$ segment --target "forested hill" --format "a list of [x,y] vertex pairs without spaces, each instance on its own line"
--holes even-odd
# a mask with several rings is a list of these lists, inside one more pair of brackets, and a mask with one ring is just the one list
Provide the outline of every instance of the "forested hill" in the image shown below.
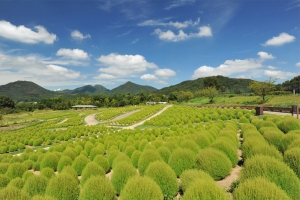
[[87,85],[80,87],[73,90],[64,90],[57,92],[66,95],[84,94],[101,94],[101,93],[105,94],[109,93],[110,90],[101,85],[96,85],[94,86],[90,85]]
[[7,96],[16,101],[20,101],[35,102],[45,98],[51,98],[55,97],[55,92],[46,89],[32,82],[28,81],[17,81],[15,82],[9,83],[5,85],[0,86],[0,95],[4,95]]
[[111,94],[125,94],[129,93],[134,95],[137,94],[142,91],[151,93],[157,91],[157,89],[153,87],[149,86],[144,86],[133,83],[129,81],[128,82],[113,89],[108,93]]
[[[230,78],[222,76],[218,75],[220,76],[213,76],[216,77],[220,82],[220,84],[226,88],[226,92],[230,93],[234,93],[236,91],[247,92],[249,91],[248,87],[250,83],[252,80],[251,79],[235,78]],[[159,94],[163,94],[167,95],[173,92],[186,91],[190,91],[195,92],[195,91],[203,89],[203,79],[205,78],[197,78],[199,79],[193,80],[184,81],[178,84],[163,88],[158,91]]]

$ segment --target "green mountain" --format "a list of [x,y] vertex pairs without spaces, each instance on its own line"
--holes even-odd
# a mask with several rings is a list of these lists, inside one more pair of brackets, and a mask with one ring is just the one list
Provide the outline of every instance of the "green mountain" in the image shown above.
[[153,87],[149,86],[145,86],[136,84],[129,81],[128,82],[113,89],[108,93],[111,94],[125,94],[129,93],[134,95],[137,94],[142,91],[147,92],[153,92],[157,91],[157,89]]
[[71,95],[80,94],[84,93],[82,94],[100,94],[102,93],[107,94],[110,90],[104,87],[105,86],[97,85],[94,86],[90,85],[87,85],[80,87],[73,90],[67,90],[59,91],[58,93],[66,95]]
[[44,98],[52,98],[56,96],[54,92],[46,89],[32,82],[28,81],[18,81],[10,83],[0,86],[0,95],[4,95],[9,97],[16,101],[20,101],[35,102],[40,100]]
[[[205,78],[199,78],[195,80],[192,80],[184,81],[178,84],[167,87],[160,89],[160,90],[156,92],[160,94],[165,94],[167,95],[173,92],[186,91],[191,91],[195,92],[195,91],[203,89],[203,79]],[[248,87],[250,83],[253,80],[249,79],[235,78],[230,78],[218,75],[219,76],[215,76],[226,89],[228,93],[232,93],[239,90],[242,92],[247,92],[249,91]]]

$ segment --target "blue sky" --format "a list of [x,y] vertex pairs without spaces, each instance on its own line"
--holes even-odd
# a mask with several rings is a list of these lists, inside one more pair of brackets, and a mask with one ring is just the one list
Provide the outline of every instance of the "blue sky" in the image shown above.
[[4,0],[0,0],[0,85],[19,80],[32,81],[48,89],[71,89],[88,84],[101,84],[110,90],[128,81],[143,85],[149,85],[159,89],[185,81],[215,75],[221,75],[234,78],[250,78],[256,80],[266,80],[270,77],[279,78],[278,83],[288,80],[300,74],[300,0],[121,0]]

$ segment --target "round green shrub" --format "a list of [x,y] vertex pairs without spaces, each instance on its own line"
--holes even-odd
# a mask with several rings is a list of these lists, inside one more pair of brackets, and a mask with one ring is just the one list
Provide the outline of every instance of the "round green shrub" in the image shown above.
[[66,174],[71,176],[76,180],[78,180],[78,176],[76,170],[75,172],[74,168],[69,165],[67,165],[67,167],[66,165],[60,173],[61,174]]
[[287,149],[290,149],[296,147],[300,147],[300,138],[297,138],[299,139],[295,139],[292,143],[291,142]]
[[92,176],[98,176],[96,175],[103,176],[105,175],[105,172],[103,168],[96,163],[94,162],[89,162],[85,167],[82,172],[81,176],[81,180],[80,181],[81,185],[84,185],[87,180]]
[[0,174],[5,174],[9,166],[9,163],[0,163]]
[[23,174],[26,170],[27,172],[27,169],[25,165],[20,163],[11,163],[6,172],[7,177],[11,179],[13,179],[17,177],[22,177]]
[[90,161],[86,156],[80,155],[76,157],[72,164],[72,166],[76,172],[78,174],[76,175],[81,175],[82,172],[85,167]]
[[290,168],[284,163],[272,157],[262,155],[258,155],[247,159],[241,172],[240,179],[241,183],[250,178],[263,177],[274,183],[286,192],[291,199],[300,199],[300,194],[299,190],[300,186],[300,180],[291,168]]
[[188,149],[192,151],[196,154],[198,153],[200,149],[199,147],[193,140],[189,139],[182,139],[184,140],[180,140],[179,143],[180,147],[184,149]]
[[153,179],[161,189],[164,197],[166,199],[173,199],[176,194],[177,194],[178,190],[178,186],[177,177],[175,173],[171,167],[169,165],[162,161],[155,161],[150,164],[146,170],[145,175]]
[[106,177],[98,176],[93,176],[87,180],[80,193],[79,200],[115,200],[115,197],[116,193],[110,181],[105,178]]
[[284,137],[283,131],[282,133],[279,129],[278,131],[274,130],[269,130],[264,131],[264,132],[263,136],[267,142],[271,145],[275,146],[277,150],[278,149],[279,149],[280,142],[282,138],[283,137]]
[[110,150],[109,150],[107,155],[107,159],[110,165],[111,168],[114,160],[120,152],[119,150],[112,149]]
[[37,195],[31,198],[33,199],[30,200],[56,200],[54,198],[47,196],[46,196]]
[[0,199],[3,200],[30,200],[30,196],[26,193],[15,187],[7,187],[0,190]]
[[207,173],[201,170],[194,169],[190,169],[183,172],[180,176],[181,185],[181,189],[182,189],[184,193],[186,190],[192,182],[198,179],[202,179],[206,180],[209,179],[213,180],[213,178]]
[[219,180],[223,178],[228,175],[231,171],[231,167],[232,165],[228,157],[222,152],[218,150],[211,148],[208,148],[204,149],[198,154],[197,159],[197,165],[198,169],[202,170],[208,173],[212,176],[214,180]]
[[77,180],[72,177],[72,176],[65,174],[59,174],[59,175],[52,178],[48,184],[48,185],[46,189],[46,193],[45,194],[52,197],[60,200],[64,200],[77,199],[79,195],[80,191],[79,186]]
[[[22,189],[25,183],[25,182],[22,178],[18,177],[14,179],[9,182],[8,187],[11,187],[9,186],[14,187],[15,187],[19,189]],[[1,181],[1,177],[0,179]]]
[[2,174],[0,174],[0,189],[4,188],[9,184],[10,180],[6,175]]
[[101,149],[97,147],[96,147],[92,148],[92,149],[89,155],[90,160],[94,160],[94,158],[98,155],[103,155],[104,154],[104,150]]
[[115,189],[117,194],[120,194],[121,191],[130,177],[137,175],[137,172],[133,165],[127,162],[119,162],[116,164],[111,177],[111,182],[113,185]]
[[168,163],[172,169],[173,169],[177,176],[178,177],[180,176],[183,171],[194,168],[196,163],[196,157],[193,151],[192,151],[188,149],[176,148],[172,153],[169,159]]
[[57,169],[57,167],[59,159],[56,154],[51,152],[52,153],[46,153],[42,160],[40,165],[40,169],[42,169],[48,167],[52,168],[55,172]]
[[250,123],[250,122],[247,117],[243,116],[241,118],[240,116],[239,122],[242,123]]
[[284,152],[288,149],[288,146],[296,140],[300,138],[300,135],[295,133],[288,133],[284,135],[281,140],[279,146],[279,151]]
[[132,155],[135,150],[136,150],[134,146],[130,145],[126,147],[124,152],[130,159]]
[[35,161],[30,160],[26,160],[22,163],[27,167],[28,170],[32,169],[34,162]]
[[26,180],[30,177],[36,175],[31,171],[25,171],[22,176],[22,179]]
[[69,147],[65,149],[62,154],[63,156],[67,156],[71,158],[73,160],[76,158],[77,154],[75,150],[75,149]]
[[224,190],[221,189],[213,180],[209,179],[196,179],[188,186],[184,194],[182,199],[185,200],[197,199],[214,200],[218,199],[219,200],[228,200],[230,199],[228,195],[226,194]]
[[73,161],[69,156],[62,156],[59,160],[57,166],[57,171],[60,172],[61,172],[64,167],[68,165],[72,165]]
[[115,166],[120,162],[129,162],[127,163],[132,164],[131,159],[124,153],[120,152],[116,157],[114,160],[112,165],[112,169],[114,169]]
[[209,139],[205,134],[198,133],[194,135],[194,140],[196,144],[200,147],[200,149],[206,148],[206,147],[210,146],[211,143]]
[[40,175],[45,177],[49,179],[53,177],[54,176],[55,176],[54,170],[52,168],[46,167],[47,168],[43,168],[40,172]]
[[138,166],[139,159],[142,152],[138,150],[135,150],[132,154],[131,159],[132,163],[135,168],[139,167]]
[[42,176],[36,176],[36,175],[28,178],[25,183],[22,190],[29,194],[29,196],[34,197],[32,196],[39,195],[44,195],[45,193],[46,188],[48,183],[48,179]]
[[15,156],[11,158],[9,162],[10,163],[20,162],[21,164],[23,161],[23,159],[19,156]]
[[235,190],[234,189],[233,198],[235,200],[242,200],[259,199],[264,200],[262,199],[271,200],[279,200],[277,199],[284,200],[291,200],[287,194],[279,187],[275,184],[269,181],[268,179],[260,177],[255,177],[257,178],[252,178],[245,180],[242,184],[241,182]]
[[160,155],[163,160],[167,163],[171,154],[171,151],[166,147],[164,146],[162,146],[158,148],[157,151]]
[[238,152],[236,148],[232,145],[228,144],[227,140],[223,139],[217,139],[216,141],[212,143],[211,147],[223,152],[224,153],[225,153],[230,160],[233,168],[238,162]]
[[156,150],[149,149],[145,149],[141,154],[138,163],[138,169],[140,174],[143,175],[144,175],[145,171],[151,162],[157,161],[158,160],[162,160],[162,159],[159,154]]
[[35,171],[39,171],[40,169],[40,162],[35,162],[34,164],[33,162],[32,169]]
[[162,192],[160,188],[151,178],[147,177],[134,176],[128,180],[126,184],[121,192],[119,200],[142,200],[140,199],[147,200],[161,200],[164,198]]
[[286,117],[282,120],[277,122],[277,124],[278,128],[284,132],[284,133],[288,133],[289,131],[296,130],[300,130],[300,124],[299,120],[296,119],[291,116],[284,116]]
[[299,147],[291,148],[284,152],[284,162],[295,172],[299,179],[300,179],[300,145]]
[[105,172],[108,172],[110,170],[110,166],[106,158],[107,157],[105,157],[102,155],[96,155],[94,159],[93,158],[93,162],[97,163],[97,164],[103,168]]

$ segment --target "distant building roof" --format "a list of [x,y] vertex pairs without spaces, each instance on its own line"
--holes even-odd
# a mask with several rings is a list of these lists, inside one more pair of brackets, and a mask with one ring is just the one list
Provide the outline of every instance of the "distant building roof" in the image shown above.
[[91,105],[74,105],[76,106],[72,106],[72,108],[97,108],[97,106]]

